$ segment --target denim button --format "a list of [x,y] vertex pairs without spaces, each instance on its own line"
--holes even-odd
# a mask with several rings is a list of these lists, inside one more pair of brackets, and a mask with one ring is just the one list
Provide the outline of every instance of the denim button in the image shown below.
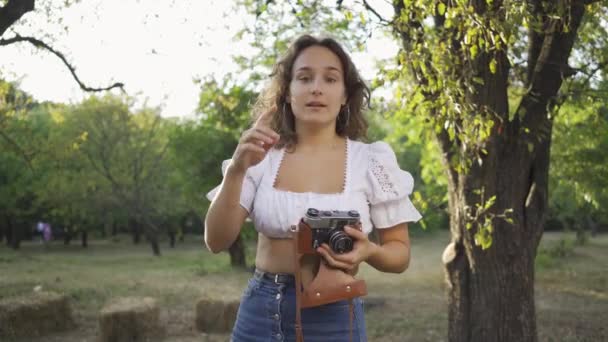
[[279,314],[275,314],[274,317],[275,320],[279,320],[280,318]]
[[276,298],[278,301],[281,297],[281,294],[279,293],[277,293]]

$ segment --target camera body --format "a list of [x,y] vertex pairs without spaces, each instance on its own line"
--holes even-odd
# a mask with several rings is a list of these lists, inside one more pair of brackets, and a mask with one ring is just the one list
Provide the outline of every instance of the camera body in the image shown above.
[[344,211],[332,210],[318,210],[314,208],[309,208],[302,220],[310,227],[312,248],[315,249],[324,243],[327,243],[333,251],[340,254],[350,252],[353,248],[353,241],[351,237],[344,232],[344,226],[358,226],[360,219],[359,213],[355,210]]

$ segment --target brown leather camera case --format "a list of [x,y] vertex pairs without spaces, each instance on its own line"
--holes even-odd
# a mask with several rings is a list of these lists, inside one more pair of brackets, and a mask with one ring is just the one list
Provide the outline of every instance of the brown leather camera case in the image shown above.
[[[321,261],[319,266],[319,270],[310,284],[305,287],[301,286],[302,290],[301,295],[301,307],[305,308],[317,306],[343,300],[356,298],[367,294],[367,288],[364,280],[357,280],[351,275],[339,269],[332,268]],[[299,278],[301,258],[305,255],[317,255],[318,253],[313,249],[312,242],[312,232],[310,227],[302,219],[294,233],[294,243],[296,247],[296,281],[301,285]]]

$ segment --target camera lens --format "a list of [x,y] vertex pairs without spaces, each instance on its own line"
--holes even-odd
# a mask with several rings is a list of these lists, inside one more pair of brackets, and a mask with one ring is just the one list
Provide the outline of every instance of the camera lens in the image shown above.
[[334,230],[330,235],[329,244],[333,251],[339,254],[350,252],[353,248],[353,242],[352,238],[342,231],[340,230]]
[[307,214],[312,217],[317,217],[319,215],[319,211],[318,210],[313,208],[309,208],[307,211]]

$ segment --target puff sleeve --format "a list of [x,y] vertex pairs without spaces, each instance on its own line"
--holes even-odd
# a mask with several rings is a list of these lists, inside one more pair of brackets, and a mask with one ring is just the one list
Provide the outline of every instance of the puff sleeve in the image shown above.
[[370,217],[373,224],[376,228],[388,228],[400,223],[407,222],[416,222],[422,217],[409,199],[409,195],[412,193],[414,180],[410,173],[400,169],[395,154],[389,145],[384,142],[376,142],[369,145],[369,155],[367,175],[367,195],[370,206]]
[[[247,171],[243,181],[241,193],[239,202],[241,206],[247,210],[247,212],[251,214],[253,207],[253,202],[257,189],[261,175],[261,168],[263,161],[257,165],[250,167]],[[223,183],[214,188],[205,195],[212,202],[219,191]],[[231,162],[231,159],[227,159],[222,162],[222,175],[225,176],[227,169]]]

